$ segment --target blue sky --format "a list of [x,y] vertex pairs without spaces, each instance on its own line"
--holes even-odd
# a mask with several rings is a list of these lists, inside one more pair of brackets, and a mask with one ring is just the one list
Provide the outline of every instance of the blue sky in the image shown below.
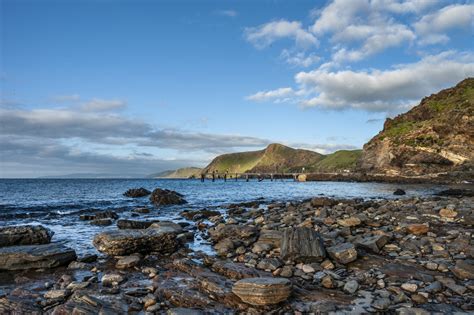
[[473,5],[466,1],[380,0],[292,1],[21,1],[1,0],[1,95],[0,136],[2,149],[0,177],[31,177],[72,173],[105,173],[137,175],[189,165],[203,166],[219,153],[260,149],[273,142],[330,153],[338,149],[359,148],[382,128],[384,119],[407,110],[425,96],[452,85],[466,77],[474,75],[473,48]]

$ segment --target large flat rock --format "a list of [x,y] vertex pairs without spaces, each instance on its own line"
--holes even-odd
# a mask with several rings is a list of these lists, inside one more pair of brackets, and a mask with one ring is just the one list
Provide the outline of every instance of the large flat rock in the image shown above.
[[38,225],[24,225],[22,226],[14,226],[0,227],[0,247],[8,246],[25,245],[46,244],[50,243],[52,237],[54,233],[50,230],[42,226]]
[[291,283],[288,279],[284,278],[260,277],[262,278],[250,278],[237,281],[232,288],[232,292],[238,296],[244,302],[249,304],[258,306],[276,304],[281,302],[287,300],[291,293],[292,287]]
[[169,226],[163,226],[158,228],[150,228],[142,230],[123,230],[107,231],[96,235],[93,241],[94,246],[100,251],[110,255],[129,255],[135,253],[147,253],[151,252],[170,253],[174,252],[181,244],[177,237],[179,232],[176,228]]
[[62,244],[56,243],[50,243],[52,244],[13,246],[0,248],[0,269],[5,270],[24,270],[29,269],[52,268],[67,264],[76,259],[76,254],[74,250]]

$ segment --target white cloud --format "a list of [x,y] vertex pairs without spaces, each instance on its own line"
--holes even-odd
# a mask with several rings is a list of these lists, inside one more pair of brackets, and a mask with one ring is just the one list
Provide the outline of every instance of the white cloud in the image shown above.
[[281,53],[279,57],[286,61],[285,62],[291,65],[299,67],[308,67],[317,63],[321,60],[321,57],[313,53],[306,54],[305,52],[292,52],[286,49],[284,49]]
[[461,55],[450,52],[432,56],[428,56],[416,63],[402,65],[386,70],[352,71],[353,70],[331,71],[318,69],[310,72],[300,72],[295,77],[296,82],[304,88],[312,91],[317,95],[313,98],[304,100],[301,105],[309,107],[314,106],[337,109],[353,108],[374,111],[400,111],[417,102],[423,97],[444,88],[448,87],[469,76],[474,76],[474,55]]
[[453,29],[468,29],[473,27],[474,19],[474,5],[470,4],[462,5],[457,4],[444,7],[437,11],[423,16],[420,20],[413,25],[417,33],[424,37],[420,43],[421,44],[433,44],[446,43],[449,38],[443,32]]
[[119,100],[109,100],[97,99],[95,98],[90,101],[86,103],[84,103],[81,107],[82,110],[87,111],[98,111],[96,112],[114,110],[123,108],[126,106],[126,102]]
[[422,97],[453,85],[467,77],[474,76],[474,54],[461,54],[450,51],[435,55],[427,56],[415,63],[398,65],[386,70],[371,69],[358,71],[350,70],[332,70],[328,67],[321,67],[315,70],[307,72],[300,72],[294,76],[299,89],[294,89],[290,87],[268,91],[261,91],[248,98],[255,101],[274,101],[280,99],[284,93],[290,102],[297,103],[304,107],[317,107],[337,110],[350,108],[368,111],[374,111],[394,113],[406,110],[418,102]]
[[289,87],[285,87],[287,88],[280,88],[275,90],[267,91],[260,91],[245,98],[248,100],[260,102],[269,101],[276,101],[281,100],[293,95],[294,93],[293,89]]
[[246,40],[252,43],[257,49],[262,49],[268,46],[277,40],[286,38],[289,39],[293,39],[298,47],[308,47],[319,44],[316,37],[308,31],[302,28],[301,22],[283,20],[270,22],[256,27],[245,28],[245,36]]

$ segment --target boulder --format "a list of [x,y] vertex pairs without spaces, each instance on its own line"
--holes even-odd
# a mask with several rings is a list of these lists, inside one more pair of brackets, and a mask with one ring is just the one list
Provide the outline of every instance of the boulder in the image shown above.
[[174,252],[182,244],[177,238],[178,231],[174,228],[165,226],[158,228],[150,228],[143,230],[122,230],[108,231],[95,235],[93,242],[94,246],[100,251],[110,255],[129,255],[135,253],[147,253],[151,252],[170,253]]
[[165,228],[173,230],[174,232],[178,234],[183,232],[183,228],[180,224],[172,222],[173,221],[160,221],[153,223],[150,227],[150,229],[155,228]]
[[0,270],[18,270],[52,268],[68,264],[76,259],[76,254],[74,250],[62,244],[56,243],[49,243],[51,244],[35,245],[12,246],[8,247],[0,248]]
[[126,256],[119,259],[116,264],[116,268],[119,269],[125,269],[135,267],[141,260],[140,256],[136,255],[129,255],[131,256]]
[[120,229],[145,229],[151,226],[154,222],[152,221],[142,221],[130,220],[122,219],[117,221],[117,227]]
[[150,200],[155,206],[170,205],[178,205],[188,203],[183,199],[183,195],[171,190],[157,188],[151,193]]
[[396,189],[393,194],[394,195],[404,195],[407,193],[402,189]]
[[232,292],[240,298],[245,303],[253,305],[267,305],[276,304],[286,300],[291,295],[291,282],[285,278],[277,278],[263,277],[261,278],[248,278],[237,281],[232,288]]
[[330,257],[342,264],[346,264],[356,260],[357,258],[357,252],[354,245],[350,243],[343,243],[327,248],[327,251]]
[[281,258],[285,261],[289,260],[299,262],[318,262],[323,260],[326,256],[323,242],[319,233],[310,228],[300,227],[295,228],[288,228],[284,230],[281,241]]
[[194,211],[189,211],[187,210],[180,213],[181,216],[189,220],[192,220],[196,221],[198,220],[207,219],[214,216],[218,216],[222,214],[218,211],[214,210],[200,209],[202,210]]
[[142,187],[143,188],[130,189],[126,191],[123,195],[127,197],[136,198],[143,197],[151,194],[152,193],[148,190]]
[[50,230],[42,226],[38,225],[25,225],[23,226],[18,226],[0,227],[0,247],[9,246],[22,245],[49,244],[54,233]]
[[262,278],[249,278],[240,280],[235,283],[232,288],[232,292],[238,296],[245,303],[258,306],[276,304],[281,302],[287,300],[291,293],[292,287],[291,283],[288,279],[284,278],[260,277]]
[[281,242],[282,232],[277,230],[261,230],[260,233],[258,240],[258,243],[269,244],[276,248],[278,248],[281,246]]

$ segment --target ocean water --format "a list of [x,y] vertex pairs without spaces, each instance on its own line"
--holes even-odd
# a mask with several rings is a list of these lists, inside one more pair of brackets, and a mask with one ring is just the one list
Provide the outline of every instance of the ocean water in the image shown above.
[[[249,182],[229,180],[225,182],[221,180],[215,182],[207,181],[202,183],[198,180],[154,179],[0,179],[0,226],[23,224],[41,224],[55,231],[53,241],[66,243],[80,254],[95,252],[92,241],[95,234],[105,230],[116,229],[115,225],[104,227],[93,226],[88,222],[79,220],[79,215],[112,209],[123,219],[133,218],[131,210],[137,207],[147,207],[151,209],[150,214],[141,214],[133,220],[149,220],[153,219],[178,221],[187,221],[178,215],[182,210],[195,210],[205,208],[212,208],[224,212],[227,204],[258,200],[263,204],[278,201],[302,200],[322,195],[326,196],[346,198],[394,198],[393,191],[398,188],[404,189],[407,193],[405,197],[430,195],[448,187],[440,186],[415,184],[408,185],[381,183],[321,182],[295,182],[291,180],[265,181],[259,182],[253,179]],[[127,189],[140,187],[148,189],[161,188],[172,189],[182,194],[189,204],[156,208],[146,198],[127,198],[122,195]],[[210,246],[197,234],[195,242],[190,244],[191,248],[211,252]]]

